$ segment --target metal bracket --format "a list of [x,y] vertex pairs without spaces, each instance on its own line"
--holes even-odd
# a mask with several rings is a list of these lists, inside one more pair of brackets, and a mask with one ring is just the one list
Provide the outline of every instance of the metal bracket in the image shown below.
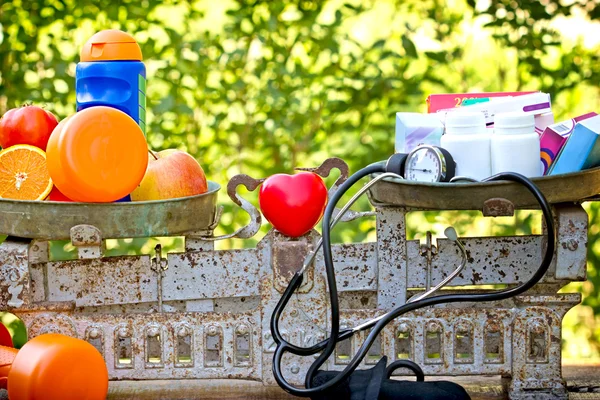
[[94,226],[82,224],[83,225],[77,225],[71,228],[70,235],[72,245],[78,249],[78,259],[90,259],[102,257],[104,244],[100,230]]
[[[322,177],[327,178],[333,169],[337,169],[340,171],[340,175],[328,191],[328,197],[330,198],[338,191],[340,186],[346,181],[349,175],[349,167],[345,161],[337,157],[333,157],[325,160],[319,167],[305,168],[295,168],[295,170],[313,172]],[[349,209],[340,220],[342,222],[348,222],[367,216],[374,216],[376,212],[356,212]],[[335,218],[341,210],[337,207],[334,211],[333,216]]]
[[[308,234],[293,241],[286,240],[285,236],[278,233],[274,234],[272,244],[272,264],[274,276],[273,284],[276,290],[282,293],[286,290],[288,283],[294,274],[302,268],[307,255],[313,250],[313,245],[314,237],[313,232],[309,232]],[[304,293],[309,292],[313,285],[314,268],[308,268],[304,275],[304,281],[300,288],[299,292]]]
[[158,312],[164,312],[163,305],[163,284],[162,282],[164,273],[168,268],[168,261],[162,258],[162,247],[160,243],[155,246],[155,257],[151,259],[151,268],[157,275],[157,286],[158,308]]
[[[250,191],[256,190],[267,178],[256,179],[244,174],[233,176],[227,186],[227,192],[231,200],[249,214],[250,218],[250,222],[245,226],[230,234],[218,236],[199,235],[199,240],[214,241],[235,238],[245,239],[253,237],[260,229],[262,222],[262,217],[260,211],[252,204],[236,193],[237,186],[243,185]],[[349,168],[345,161],[339,158],[328,158],[319,167],[295,168],[298,171],[306,171],[313,172],[324,178],[328,177],[333,169],[337,169],[341,172],[339,177],[328,191],[328,196],[331,197],[347,179],[349,174]],[[352,221],[365,216],[374,216],[375,212],[361,212],[347,211],[340,221],[347,222]],[[214,230],[218,224],[223,211],[223,207],[219,207],[213,223],[209,228],[209,231]],[[334,218],[340,211],[337,207],[334,212]]]
[[432,235],[431,231],[426,231],[426,243],[420,246],[420,252],[421,256],[426,256],[427,268],[426,291],[430,290],[432,282],[432,262],[433,256],[437,255],[438,251],[436,246],[432,242]]
[[[250,218],[250,222],[245,226],[230,234],[213,237],[209,236],[203,236],[201,240],[212,241],[222,240],[232,238],[239,238],[244,239],[253,237],[260,229],[262,222],[262,216],[258,209],[248,201],[237,194],[236,190],[239,185],[244,185],[249,191],[253,191],[266,179],[255,179],[245,174],[241,174],[233,177],[229,182],[227,186],[227,192],[232,201],[249,214]],[[211,229],[215,228],[219,220],[222,213],[222,206],[218,211]]]
[[483,216],[488,217],[492,217],[513,216],[514,214],[515,208],[514,204],[510,201],[506,199],[502,198],[492,198],[485,201],[483,207]]

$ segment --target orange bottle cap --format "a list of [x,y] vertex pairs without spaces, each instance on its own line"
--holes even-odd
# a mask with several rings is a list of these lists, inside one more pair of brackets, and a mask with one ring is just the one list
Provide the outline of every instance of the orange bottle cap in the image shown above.
[[84,45],[80,54],[80,62],[129,60],[140,61],[143,59],[141,49],[139,45],[131,35],[125,32],[114,29],[101,31],[93,35]]
[[50,154],[49,169],[51,176],[57,175],[56,186],[66,197],[78,202],[113,202],[127,196],[139,185],[146,171],[148,160],[148,150],[145,137],[141,129],[133,119],[122,111],[107,106],[95,106],[83,110],[70,117],[56,138],[50,144]]
[[43,334],[32,339],[24,345],[15,358],[8,376],[8,395],[11,400],[63,400],[67,399],[88,400],[106,400],[108,389],[108,372],[103,358],[96,348],[86,341],[58,334]]

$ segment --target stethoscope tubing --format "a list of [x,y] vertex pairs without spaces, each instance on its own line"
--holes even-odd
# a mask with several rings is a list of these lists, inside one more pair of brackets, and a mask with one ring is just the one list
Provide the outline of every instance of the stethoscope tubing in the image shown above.
[[[373,327],[365,340],[344,370],[329,381],[318,387],[311,387],[312,378],[316,372],[331,355],[339,341],[349,338],[356,332],[351,329],[339,330],[339,305],[331,247],[330,222],[335,206],[348,189],[365,176],[376,173],[385,173],[385,167],[375,164],[362,169],[348,178],[331,198],[325,210],[323,218],[323,231],[322,236],[324,260],[331,307],[331,318],[330,337],[321,342],[306,348],[293,345],[284,339],[279,330],[279,320],[284,309],[295,291],[302,283],[302,270],[295,274],[275,308],[271,320],[271,332],[277,345],[273,359],[273,371],[275,379],[282,388],[291,394],[301,397],[308,397],[335,387],[344,380],[358,367],[376,338],[387,324],[399,316],[417,309],[444,303],[494,301],[503,300],[520,294],[530,289],[544,276],[553,258],[555,247],[554,223],[551,208],[542,192],[529,180],[520,174],[512,173],[500,173],[483,181],[508,180],[522,184],[530,191],[540,205],[547,228],[547,243],[543,259],[540,266],[529,280],[520,285],[493,293],[473,294],[451,294],[428,297],[402,305],[382,316],[360,326],[363,330]],[[281,361],[286,352],[302,356],[313,355],[322,352],[311,366],[306,376],[304,389],[294,387],[285,380],[281,368]]]

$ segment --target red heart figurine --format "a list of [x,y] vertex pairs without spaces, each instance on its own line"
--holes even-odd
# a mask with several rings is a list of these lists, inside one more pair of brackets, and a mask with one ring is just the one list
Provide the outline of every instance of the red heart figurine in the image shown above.
[[263,214],[273,227],[283,234],[290,237],[298,237],[307,233],[318,223],[324,212],[327,201],[327,189],[321,177],[313,172],[302,172],[294,175],[276,174],[266,179],[262,184],[259,194],[259,203]]

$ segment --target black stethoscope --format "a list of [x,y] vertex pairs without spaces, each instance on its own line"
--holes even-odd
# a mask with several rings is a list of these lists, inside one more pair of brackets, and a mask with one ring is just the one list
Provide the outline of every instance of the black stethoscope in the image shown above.
[[[453,229],[446,232],[447,236],[458,244],[463,255],[463,261],[456,271],[434,288],[385,314],[350,329],[340,330],[338,295],[331,246],[331,230],[360,195],[377,182],[386,178],[402,178],[392,156],[385,165],[380,163],[371,165],[360,170],[348,178],[331,197],[324,212],[322,224],[322,237],[315,249],[306,259],[303,266],[293,277],[275,308],[271,318],[270,327],[276,346],[273,361],[273,372],[275,379],[281,388],[293,395],[301,397],[315,396],[340,384],[355,371],[373,343],[384,327],[396,318],[408,312],[442,303],[496,301],[505,299],[521,294],[534,286],[545,274],[553,258],[556,243],[553,217],[550,206],[545,197],[535,184],[522,175],[514,173],[500,173],[482,181],[512,181],[523,185],[534,196],[542,211],[547,230],[547,242],[542,261],[539,267],[530,279],[521,285],[487,294],[450,294],[430,296],[456,275],[466,264],[466,252]],[[302,347],[292,344],[285,340],[279,329],[279,322],[282,313],[294,293],[302,284],[304,271],[310,266],[322,244],[323,254],[331,308],[331,320],[330,337],[310,347]],[[368,329],[372,329],[363,343],[343,371],[327,382],[317,387],[312,387],[312,380],[316,373],[333,352],[337,343],[351,337],[356,333]],[[305,380],[305,388],[297,388],[286,381],[281,370],[281,361],[286,352],[301,356],[310,356],[321,352],[308,370]],[[378,174],[370,181],[345,205],[331,222],[336,205],[347,190],[364,177],[373,174]],[[419,372],[420,367],[411,361],[401,360],[404,366]]]

